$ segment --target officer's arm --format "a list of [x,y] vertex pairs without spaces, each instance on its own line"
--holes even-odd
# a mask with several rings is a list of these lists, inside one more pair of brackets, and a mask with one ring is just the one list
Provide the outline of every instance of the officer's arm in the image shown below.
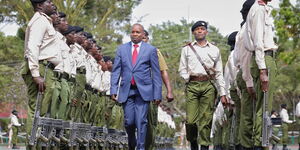
[[33,25],[29,28],[30,30],[28,36],[28,43],[26,44],[28,49],[27,52],[28,52],[27,56],[30,72],[31,70],[32,77],[38,77],[40,76],[39,69],[39,64],[38,59],[39,55],[40,47],[42,44],[43,38],[46,33],[47,29],[47,26],[46,26],[44,21],[42,20],[37,20],[36,22],[32,24]]

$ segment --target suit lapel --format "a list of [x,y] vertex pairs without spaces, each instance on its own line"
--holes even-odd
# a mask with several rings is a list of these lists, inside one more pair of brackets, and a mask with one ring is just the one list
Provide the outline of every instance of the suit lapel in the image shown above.
[[130,41],[127,45],[127,48],[126,46],[128,61],[127,60],[128,63],[128,67],[129,65],[132,71],[133,66],[132,65],[132,51],[131,53],[132,45]]
[[139,62],[141,58],[145,53],[144,51],[145,49],[145,45],[143,41],[141,44],[141,45],[138,55],[136,62],[136,63],[133,67],[133,71],[136,67],[137,66],[139,65]]

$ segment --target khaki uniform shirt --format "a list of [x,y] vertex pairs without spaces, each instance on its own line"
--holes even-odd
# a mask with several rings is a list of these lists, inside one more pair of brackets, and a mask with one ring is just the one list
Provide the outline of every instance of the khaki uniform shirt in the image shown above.
[[254,52],[248,51],[245,47],[245,37],[243,36],[246,30],[245,29],[245,24],[240,30],[237,35],[236,38],[236,45],[235,43],[233,58],[234,56],[234,63],[236,67],[240,67],[242,70],[242,77],[245,82],[247,87],[253,87],[253,79],[251,73],[250,66],[249,68],[252,59],[253,53]]
[[91,85],[92,86],[96,76],[99,70],[98,69],[98,65],[95,59],[89,54],[87,54],[86,57],[86,66],[85,64],[86,72],[86,80],[87,84]]
[[40,12],[36,12],[28,24],[27,29],[26,27],[25,42],[25,56],[28,60],[29,68],[33,77],[38,77],[40,76],[39,69],[39,60],[47,60],[54,64],[55,66],[59,64],[60,61],[59,56],[59,50],[57,49],[57,45],[55,45],[56,33],[57,33],[53,26],[51,18],[45,14]]
[[244,39],[245,39],[244,43],[247,50],[251,51],[255,51],[255,59],[259,69],[266,69],[266,66],[264,56],[264,51],[269,50],[277,50],[278,46],[275,44],[273,39],[274,37],[273,27],[274,27],[272,18],[271,17],[271,8],[263,3],[259,1],[256,1],[251,8],[248,14],[247,19],[247,20],[244,26],[245,26]]
[[[203,62],[204,62],[208,69],[213,68],[216,72],[215,71],[216,77],[216,82],[219,92],[220,96],[226,95],[225,90],[225,84],[223,76],[223,72],[221,56],[220,51],[217,47],[208,42],[207,42],[206,46],[202,47],[198,45],[196,41],[192,43],[196,51],[201,58]],[[201,63],[200,63],[192,49],[191,50],[189,46],[187,46],[182,49],[180,62],[179,66],[179,70],[180,76],[188,82],[191,75],[196,76],[207,75],[207,74]]]
[[111,72],[107,71],[106,70],[103,74],[102,81],[102,87],[103,91],[107,92],[106,93],[106,95],[110,95],[110,86]]
[[168,66],[167,65],[163,55],[162,54],[158,48],[157,51],[158,59],[159,61],[160,71],[163,71],[168,70]]
[[74,44],[70,46],[72,55],[75,60],[76,64],[77,69],[78,68],[87,66],[86,65],[86,57],[87,53],[82,46],[77,43]]
[[97,64],[98,65],[94,67],[96,67],[96,71],[95,69],[96,72],[93,73],[95,77],[95,78],[92,83],[92,87],[95,89],[96,89],[101,92],[103,92],[103,86],[102,88],[103,84],[102,82],[103,78],[103,76],[104,72],[100,69],[102,68],[101,65]]
[[230,98],[231,98],[230,93],[230,89],[232,85],[234,85],[236,89],[237,87],[236,80],[236,76],[239,70],[234,64],[234,55],[233,57],[234,51],[232,51],[229,56],[228,59],[228,60],[225,66],[224,71],[224,76],[226,91],[226,95]]

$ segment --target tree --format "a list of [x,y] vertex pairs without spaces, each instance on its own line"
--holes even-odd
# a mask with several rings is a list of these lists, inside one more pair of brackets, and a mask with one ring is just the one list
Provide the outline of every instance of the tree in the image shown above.
[[[58,0],[53,0],[59,11],[65,12],[68,16],[68,20],[71,25],[79,25],[86,28],[85,30],[92,33],[95,37],[99,44],[103,47],[104,53],[112,55],[117,46],[121,43],[123,38],[122,33],[124,28],[130,24],[132,9],[139,4],[140,4],[141,0],[127,0],[125,1],[117,0]],[[14,22],[18,24],[23,31],[20,31],[20,33],[24,33],[26,26],[30,19],[33,15],[33,9],[29,0],[0,0],[0,16],[4,16],[1,22]]]

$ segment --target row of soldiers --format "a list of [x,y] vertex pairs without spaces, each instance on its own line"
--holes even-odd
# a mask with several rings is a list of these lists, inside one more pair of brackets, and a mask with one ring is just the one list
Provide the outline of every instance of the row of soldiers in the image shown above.
[[[274,119],[272,123],[270,119],[273,102],[273,94],[275,89],[274,82],[277,72],[275,60],[275,53],[278,47],[273,41],[274,35],[274,25],[271,16],[271,9],[267,4],[271,0],[246,0],[241,11],[243,19],[240,30],[230,34],[228,38],[228,43],[231,47],[231,51],[225,66],[224,75],[226,94],[230,100],[228,108],[224,108],[220,102],[214,114],[214,118],[211,136],[216,150],[229,149],[237,149],[248,150],[252,149],[259,150],[266,148],[271,144],[276,145],[280,140],[272,131],[272,124],[281,124],[281,118],[279,122]],[[282,138],[283,150],[287,150],[287,129]],[[287,125],[282,118],[282,124]]]
[[[82,126],[78,125],[78,128],[88,125],[95,127],[103,127],[121,130],[123,129],[123,114],[121,106],[117,103],[110,100],[109,95],[110,81],[110,77],[113,61],[110,57],[102,55],[101,48],[96,42],[92,34],[85,32],[82,27],[68,25],[67,16],[64,12],[58,12],[56,7],[51,0],[31,0],[35,13],[27,26],[25,38],[25,60],[21,72],[23,78],[27,86],[29,98],[28,105],[28,117],[26,127],[29,142],[27,143],[28,149],[35,149],[37,142],[31,140],[38,127],[62,123],[59,120],[72,122],[83,123]],[[71,131],[63,131],[65,135],[71,134]],[[77,129],[77,134],[82,133],[82,130]],[[41,132],[47,132],[43,128]],[[44,147],[50,145],[40,145]]]
[[[27,26],[25,38],[25,60],[22,66],[21,73],[26,85],[27,85],[29,98],[28,105],[28,117],[26,127],[28,138],[27,149],[33,149],[41,147],[47,147],[51,145],[43,144],[37,145],[38,143],[34,137],[40,132],[45,133],[51,133],[50,128],[53,126],[58,129],[57,137],[70,137],[69,142],[75,133],[79,138],[82,136],[92,140],[92,132],[99,130],[103,133],[105,129],[109,129],[105,134],[118,132],[123,133],[124,116],[121,104],[117,102],[110,100],[110,80],[112,68],[114,60],[107,56],[102,56],[102,48],[96,42],[92,35],[79,26],[72,26],[68,24],[67,15],[62,12],[58,12],[57,8],[51,0],[30,0],[34,9],[35,13]],[[152,110],[156,123],[150,123],[154,131],[147,131],[154,134],[148,135],[150,139],[154,139],[148,144],[161,148],[172,145],[175,127],[173,121],[172,129],[167,122],[157,122],[157,106],[153,105],[156,110]],[[115,139],[124,138],[124,134],[111,134],[120,136]],[[60,127],[62,126],[66,127],[66,131]],[[154,127],[161,124],[159,129]],[[172,99],[173,95],[167,95]],[[94,136],[98,135],[95,132]],[[167,120],[172,118],[170,116]]]

